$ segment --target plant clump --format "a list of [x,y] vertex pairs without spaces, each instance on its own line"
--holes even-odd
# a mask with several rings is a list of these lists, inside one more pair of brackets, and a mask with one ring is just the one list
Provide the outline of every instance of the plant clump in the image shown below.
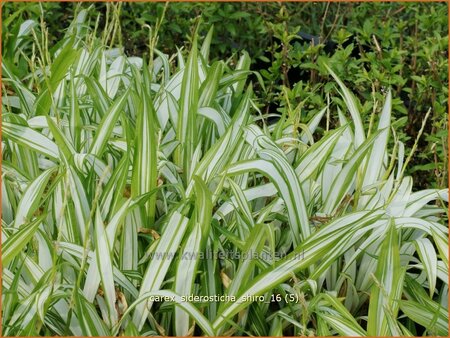
[[[353,94],[327,64],[322,65],[332,77],[346,109],[333,111],[326,105],[305,124],[289,109],[270,125],[255,103],[249,53],[241,52],[238,62],[208,61],[213,30],[201,41],[194,34],[188,55],[178,52],[174,60],[156,48],[156,35],[151,35],[151,59],[127,56],[119,49],[110,47],[83,26],[87,13],[82,10],[57,45],[51,49],[36,35],[32,51],[18,40],[15,54],[2,60],[3,88],[2,113],[2,335],[55,335],[68,336],[211,335],[297,335],[340,336],[448,335],[448,265],[447,190],[431,189],[413,191],[413,179],[405,174],[412,155],[397,138],[391,115],[394,94],[387,89],[380,114],[373,114],[369,129],[363,122],[359,105]],[[30,74],[19,77],[16,65],[29,63]],[[324,121],[330,127],[317,136],[318,125]],[[259,86],[265,86],[260,76],[255,76]]]

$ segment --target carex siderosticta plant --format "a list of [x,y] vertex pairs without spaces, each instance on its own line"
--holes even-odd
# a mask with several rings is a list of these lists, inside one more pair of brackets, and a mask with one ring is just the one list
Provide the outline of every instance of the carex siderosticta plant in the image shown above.
[[[175,61],[152,46],[151,58],[128,57],[84,28],[87,12],[81,11],[59,44],[49,49],[35,22],[25,22],[11,49],[5,52],[2,64],[2,335],[130,336],[147,335],[343,335],[347,336],[448,335],[448,230],[445,225],[448,194],[446,190],[413,191],[412,178],[403,176],[411,154],[397,138],[391,123],[392,94],[387,90],[383,107],[369,129],[362,123],[357,100],[330,68],[347,110],[332,112],[326,107],[306,124],[299,123],[294,114],[284,114],[275,124],[267,125],[255,102],[249,77],[250,56],[243,52],[236,66],[224,61],[209,62],[209,49],[213,30],[201,41],[194,35],[189,53],[178,51]],[[319,137],[315,132],[322,120],[336,115],[338,120]]]

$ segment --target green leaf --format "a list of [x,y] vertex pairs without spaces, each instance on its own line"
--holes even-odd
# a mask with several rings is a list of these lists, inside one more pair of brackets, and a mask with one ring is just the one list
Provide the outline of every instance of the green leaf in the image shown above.
[[430,335],[444,336],[448,336],[448,311],[440,307],[440,305],[434,302],[430,302],[430,305],[425,307],[423,305],[413,301],[400,301],[400,309],[411,319],[415,322],[421,325],[427,329]]
[[73,48],[73,40],[71,39],[65,46],[63,49],[61,49],[51,65],[50,70],[51,74],[49,80],[45,81],[46,87],[41,92],[37,98],[35,103],[36,115],[48,115],[53,100],[53,96],[57,89],[59,85],[66,75],[70,66],[76,61],[81,50],[77,50]]
[[112,327],[118,320],[117,312],[115,306],[116,298],[115,288],[112,265],[112,251],[109,244],[101,215],[99,209],[96,209],[95,224],[95,233],[96,255],[96,260],[103,288],[105,301],[106,301],[108,309],[108,315],[107,322],[109,327]]
[[[57,169],[57,166],[52,168],[48,169],[41,174],[33,181],[29,185],[20,199],[17,209],[14,222],[14,227],[17,228],[21,226],[24,223],[31,221],[34,212],[41,206],[43,197],[50,192],[45,191],[48,186],[50,179]],[[54,186],[54,184],[57,180],[50,183]]]
[[211,25],[211,26],[203,42],[200,53],[207,62],[209,59],[210,47],[213,35],[214,29],[214,25]]
[[172,300],[178,306],[190,314],[190,315],[198,324],[204,331],[207,335],[211,336],[215,336],[215,332],[211,326],[210,322],[206,319],[198,309],[190,303],[183,300],[183,298],[172,291],[166,290],[160,290],[158,291],[150,291],[142,294],[129,307],[122,317],[122,320],[133,310],[138,307],[144,302],[151,303],[151,300],[148,300],[149,298],[157,296],[162,297],[166,297]]
[[391,114],[392,100],[392,95],[390,90],[386,97],[386,101],[381,114],[378,126],[378,130],[382,132],[381,133],[377,140],[376,147],[373,147],[366,163],[366,169],[364,175],[363,183],[362,187],[377,183],[377,182],[383,175],[382,167],[383,167],[384,158],[387,152],[387,146],[389,135],[389,131]]
[[323,307],[321,305],[318,314],[321,317],[342,336],[367,336],[366,331],[360,326],[352,315],[339,300],[329,294],[321,294],[318,299],[322,299],[334,308],[335,311],[330,311],[327,309],[322,310]]
[[108,336],[110,333],[106,327],[104,323],[99,316],[96,309],[93,304],[87,301],[79,291],[75,291],[74,295],[75,303],[75,307],[78,320],[82,329],[83,335],[88,336]]
[[61,80],[65,77],[68,70],[71,65],[76,61],[81,50],[74,49],[73,45],[73,41],[69,41],[63,49],[59,51],[51,66],[51,71],[50,82],[52,93],[56,90],[57,86]]
[[371,289],[368,319],[368,327],[367,331],[369,335],[376,336],[388,336],[394,334],[391,330],[387,317],[391,317],[394,321],[397,317],[399,306],[398,302],[401,298],[403,287],[403,282],[404,270],[400,265],[399,237],[393,220],[392,220],[388,229],[388,232],[380,248],[380,252],[377,264],[377,269],[374,277],[375,281]]
[[46,117],[48,125],[48,126],[59,149],[62,154],[68,163],[72,162],[73,161],[73,157],[76,153],[76,151],[64,134],[53,120],[53,119],[48,116]]
[[99,157],[100,158],[102,157],[104,149],[108,142],[108,140],[117,121],[122,112],[129,94],[129,90],[127,90],[121,97],[114,101],[113,105],[108,110],[98,126],[97,131],[92,144],[90,148],[90,153]]
[[290,277],[295,272],[306,269],[319,261],[325,256],[327,256],[327,263],[320,268],[322,269],[315,272],[318,274],[322,271],[341,255],[341,251],[350,245],[355,245],[351,241],[352,237],[358,230],[363,228],[366,224],[370,224],[380,217],[381,213],[362,212],[351,214],[337,219],[310,236],[307,240],[296,248],[286,257],[278,261],[275,265],[260,273],[257,277],[250,281],[245,285],[234,303],[227,304],[223,311],[219,313],[217,318],[213,324],[213,329],[220,333],[220,328],[238,312],[248,306],[252,302],[247,297],[261,295],[277,286],[282,282]]
[[[231,156],[239,144],[244,141],[240,139],[243,132],[243,127],[247,124],[247,120],[249,116],[249,112],[250,98],[253,93],[250,86],[236,109],[230,125],[227,131],[206,153],[196,168],[194,174],[202,178],[207,184],[226,168]],[[192,180],[185,193],[189,196],[193,188],[193,183]]]
[[365,141],[361,145],[352,155],[333,182],[329,193],[324,202],[323,211],[328,214],[332,214],[336,209],[346,194],[351,188],[351,184],[354,180],[359,166],[372,147],[378,139],[380,135],[380,130]]
[[325,64],[324,66],[332,76],[338,84],[342,92],[342,96],[347,107],[352,117],[354,123],[355,131],[355,149],[361,146],[365,140],[365,135],[360,113],[357,104],[356,100],[354,96],[345,85],[331,69]]
[[[238,294],[241,288],[245,286],[248,280],[252,279],[253,270],[255,266],[256,262],[255,257],[260,254],[264,246],[265,238],[267,235],[266,231],[265,226],[261,224],[257,224],[252,230],[250,234],[247,239],[246,244],[242,252],[242,258],[240,260],[239,266],[234,277],[232,282],[228,289],[228,294],[234,296]],[[222,306],[226,305],[225,302]]]
[[224,64],[220,61],[216,61],[208,70],[207,76],[201,85],[200,90],[199,88],[200,95],[198,103],[198,107],[212,107],[217,96],[217,92],[219,87],[219,83],[224,71]]
[[295,169],[295,171],[301,182],[306,180],[311,177],[316,178],[329,158],[335,146],[342,134],[348,126],[343,126],[329,133],[317,142],[312,145],[301,157]]
[[[241,56],[239,59],[235,69],[238,70],[242,70],[246,71],[250,70],[251,60],[249,54],[245,51],[243,51]],[[243,91],[245,86],[246,78],[243,78],[233,84],[233,87],[234,93],[237,97],[241,95]]]
[[5,138],[26,148],[40,153],[48,157],[53,160],[59,160],[59,153],[57,145],[49,139],[40,133],[39,133],[28,127],[7,122],[2,122],[2,131]]
[[[204,249],[205,245],[211,226],[211,215],[212,209],[211,194],[203,181],[199,177],[194,176],[195,199],[196,221],[192,225],[191,231],[185,242],[181,251],[181,255],[179,259],[175,276],[175,292],[179,295],[183,295],[188,296],[194,292],[194,281],[196,276],[200,257]],[[175,331],[176,335],[188,335],[189,327],[188,313],[180,308],[175,308]]]
[[234,164],[227,168],[226,175],[235,175],[245,173],[251,171],[258,171],[269,177],[272,182],[276,187],[281,196],[285,202],[289,218],[289,223],[295,246],[299,244],[310,235],[310,228],[303,196],[298,179],[292,167],[288,164],[286,160],[281,157],[275,152],[266,150],[260,152],[270,158],[270,160],[262,159],[245,161]]
[[[160,239],[153,255],[153,258],[148,265],[142,282],[142,286],[139,293],[139,297],[143,297],[147,292],[159,290],[166,274],[173,259],[178,250],[179,245],[187,228],[188,222],[188,218],[184,217],[180,213],[175,211],[171,216],[167,223],[166,227]],[[134,312],[133,321],[139,331],[143,326],[149,310],[153,302],[150,301],[145,304],[138,304]]]
[[75,81],[73,77],[71,77],[70,86],[70,112],[69,114],[70,118],[69,122],[71,138],[75,149],[79,149],[81,140],[82,122],[80,111],[78,103],[78,99],[76,90]]
[[35,233],[39,226],[42,222],[45,217],[45,215],[42,216],[27,224],[22,225],[19,230],[7,238],[2,247],[2,262],[3,266],[7,266],[23,249],[33,237]]
[[179,145],[175,152],[174,163],[183,168],[183,174],[185,182],[189,182],[192,173],[191,166],[191,162],[197,142],[196,125],[196,118],[198,107],[200,81],[199,77],[197,53],[197,39],[195,38],[185,67],[183,73],[183,77],[181,87],[181,94],[179,106],[178,123],[176,130],[177,138]]
[[[133,197],[139,196],[154,190],[157,186],[157,144],[155,130],[155,114],[153,110],[153,105],[147,94],[143,92],[140,107],[136,124],[137,130],[136,130],[134,154],[132,181],[132,193]],[[156,196],[155,194],[145,206],[145,222],[144,227],[150,228],[154,220],[156,207]]]
[[431,298],[435,291],[436,284],[437,272],[438,261],[435,249],[433,245],[429,239],[425,238],[421,238],[414,241],[414,244],[425,269],[427,275],[429,286],[429,292]]
[[[201,226],[197,223],[195,223],[180,253],[181,255],[177,265],[175,281],[175,292],[180,295],[189,296],[192,292],[200,255],[200,244],[202,240],[202,235]],[[187,336],[189,329],[189,320],[188,313],[180,308],[175,308],[175,334],[178,336]]]

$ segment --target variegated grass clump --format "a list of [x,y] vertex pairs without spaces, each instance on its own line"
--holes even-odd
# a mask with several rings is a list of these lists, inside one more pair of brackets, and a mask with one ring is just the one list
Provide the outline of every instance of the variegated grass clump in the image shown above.
[[[321,120],[331,115],[327,106],[306,125],[300,123],[295,110],[268,127],[257,110],[248,77],[251,57],[244,52],[234,68],[222,60],[209,64],[208,59],[211,30],[199,50],[195,36],[187,59],[179,51],[174,62],[156,49],[150,63],[109,48],[82,30],[82,12],[54,53],[47,52],[35,35],[35,54],[29,55],[19,42],[15,59],[27,59],[33,67],[29,77],[18,78],[12,59],[3,59],[2,142],[2,254],[3,271],[2,318],[3,335],[278,335],[365,336],[448,335],[448,230],[445,225],[447,190],[413,191],[413,181],[403,175],[409,159],[391,124],[391,92],[387,93],[382,112],[372,115],[371,129],[366,129],[351,91],[329,70],[338,85],[347,111],[338,111],[338,128],[327,130],[317,142],[312,138]],[[236,301],[185,301],[187,296],[212,297],[223,294]],[[249,296],[264,296],[265,302],[257,302]]]

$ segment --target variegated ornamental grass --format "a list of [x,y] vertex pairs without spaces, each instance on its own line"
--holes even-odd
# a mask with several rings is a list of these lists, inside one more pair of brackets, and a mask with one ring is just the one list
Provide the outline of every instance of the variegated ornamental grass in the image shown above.
[[[363,124],[358,104],[350,91],[333,73],[347,111],[330,112],[327,106],[306,125],[298,123],[295,110],[272,125],[263,124],[249,80],[250,55],[243,52],[236,67],[220,60],[209,64],[208,57],[212,30],[198,48],[195,36],[187,58],[179,51],[175,61],[155,49],[152,63],[109,48],[82,30],[82,12],[78,21],[74,22],[54,53],[27,55],[19,42],[15,59],[3,59],[2,142],[2,319],[3,335],[322,335],[369,336],[448,335],[448,230],[445,224],[448,195],[446,190],[414,191],[412,179],[403,175],[411,152],[397,141],[391,119],[392,94],[387,92],[382,110],[375,115],[369,131]],[[336,129],[326,130],[321,138],[313,137],[321,120],[337,114]],[[34,65],[29,76],[18,78],[13,62],[24,58]],[[186,301],[186,296],[213,297],[219,295],[234,297],[235,301]],[[247,296],[263,296],[268,302],[256,302]]]

